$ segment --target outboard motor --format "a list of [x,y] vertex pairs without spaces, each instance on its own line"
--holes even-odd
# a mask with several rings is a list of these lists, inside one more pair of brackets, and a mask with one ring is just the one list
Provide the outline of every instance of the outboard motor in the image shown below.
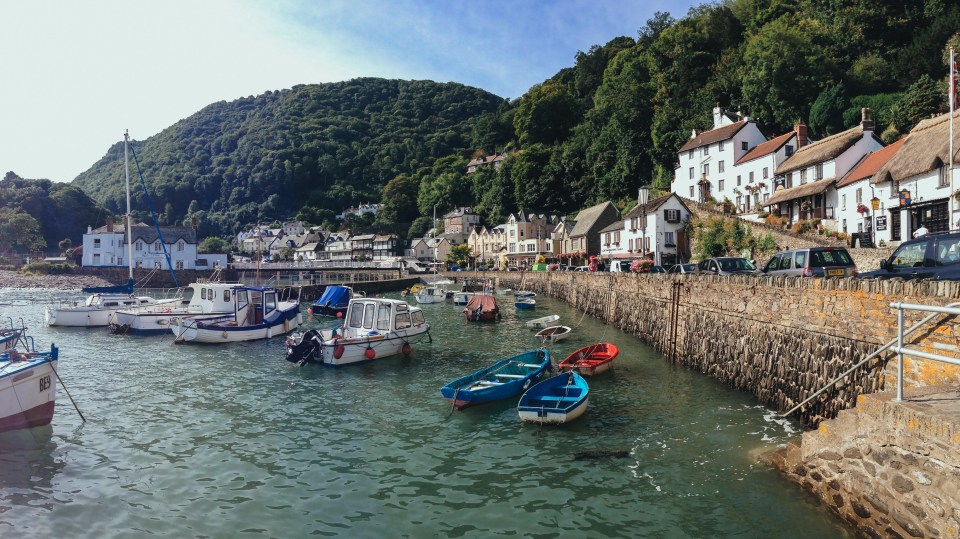
[[317,330],[309,330],[302,335],[299,341],[294,343],[288,343],[288,352],[285,360],[302,365],[306,363],[318,362],[321,357],[322,338]]

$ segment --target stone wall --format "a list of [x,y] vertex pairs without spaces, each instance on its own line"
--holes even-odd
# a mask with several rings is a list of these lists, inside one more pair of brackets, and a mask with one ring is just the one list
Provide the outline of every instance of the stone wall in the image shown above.
[[[732,386],[752,393],[763,403],[782,411],[788,410],[896,335],[896,316],[889,303],[898,301],[942,306],[960,297],[960,283],[806,279],[786,277],[741,277],[598,274],[571,272],[498,273],[497,287],[528,289],[561,299],[577,309],[635,335],[673,361],[708,374]],[[890,356],[872,360],[804,409],[798,418],[810,427],[854,405],[858,395],[892,387],[895,363]],[[910,359],[905,362],[905,385],[926,386],[960,382],[960,367]],[[906,340],[929,352],[959,355],[960,329],[950,322]],[[907,315],[908,323],[921,319],[922,315]]]

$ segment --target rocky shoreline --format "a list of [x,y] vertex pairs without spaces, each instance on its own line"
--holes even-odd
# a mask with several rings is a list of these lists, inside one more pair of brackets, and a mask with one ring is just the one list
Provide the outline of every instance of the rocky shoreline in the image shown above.
[[65,290],[79,290],[85,287],[100,286],[107,286],[112,283],[96,276],[68,274],[62,275],[40,275],[22,274],[16,271],[0,270],[0,288],[15,289],[35,288]]

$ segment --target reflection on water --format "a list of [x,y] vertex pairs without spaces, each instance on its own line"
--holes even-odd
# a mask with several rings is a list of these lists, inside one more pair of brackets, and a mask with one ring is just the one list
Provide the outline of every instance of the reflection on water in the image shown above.
[[[794,424],[783,421],[744,394],[733,391],[704,376],[671,365],[635,339],[548,298],[539,297],[536,311],[518,312],[503,299],[504,321],[487,324],[464,321],[461,308],[447,304],[423,305],[435,342],[416,346],[413,354],[348,368],[298,367],[283,360],[283,339],[219,346],[173,345],[171,339],[111,335],[104,330],[42,327],[42,305],[65,293],[41,291],[0,291],[0,303],[27,303],[11,309],[0,305],[0,317],[23,316],[42,347],[55,340],[61,348],[60,373],[89,421],[84,426],[61,391],[52,427],[0,437],[0,530],[45,536],[129,537],[148,534],[207,537],[341,535],[350,537],[526,535],[616,537],[663,536],[771,536],[792,528],[812,537],[845,537],[849,533],[793,485],[757,463],[751,454],[797,435]],[[549,348],[558,359],[578,348],[604,338],[622,349],[615,369],[591,380],[591,403],[583,418],[559,428],[520,424],[514,399],[453,413],[438,388],[453,378],[538,344],[522,321],[555,313],[575,330],[569,338]],[[580,451],[595,451],[605,458],[574,460]],[[330,327],[335,320],[308,321],[308,325]]]

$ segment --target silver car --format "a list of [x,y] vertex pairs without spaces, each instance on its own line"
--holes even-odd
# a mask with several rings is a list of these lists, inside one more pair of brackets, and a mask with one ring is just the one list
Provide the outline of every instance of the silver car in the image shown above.
[[857,275],[857,267],[844,247],[815,247],[790,250],[775,254],[764,267],[763,272],[769,275],[778,275],[816,277],[848,277]]
[[729,275],[750,274],[755,274],[759,272],[752,261],[741,257],[717,257],[706,259],[698,263],[696,273],[701,274],[708,274],[725,276]]

